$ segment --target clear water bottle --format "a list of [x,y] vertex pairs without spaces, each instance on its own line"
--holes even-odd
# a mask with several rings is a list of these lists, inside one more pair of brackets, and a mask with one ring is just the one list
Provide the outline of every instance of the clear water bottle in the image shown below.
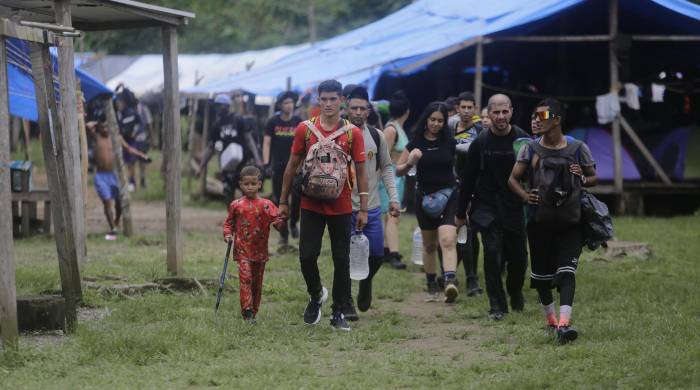
[[413,264],[421,266],[423,265],[423,249],[422,236],[420,228],[416,227],[413,234],[413,238],[412,253],[411,260]]
[[369,274],[369,266],[368,262],[369,252],[369,240],[360,230],[351,236],[350,243],[350,278],[354,280],[363,280],[367,278]]
[[457,243],[462,244],[466,244],[468,241],[468,230],[466,225],[462,225],[459,229],[457,233]]

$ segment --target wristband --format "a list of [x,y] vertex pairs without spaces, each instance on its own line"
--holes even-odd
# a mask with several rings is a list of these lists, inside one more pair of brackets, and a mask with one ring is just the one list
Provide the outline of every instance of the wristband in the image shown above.
[[358,211],[363,212],[368,212],[368,209],[361,209]]
[[359,194],[360,196],[365,195],[367,195],[368,197],[369,193],[367,192],[360,192]]

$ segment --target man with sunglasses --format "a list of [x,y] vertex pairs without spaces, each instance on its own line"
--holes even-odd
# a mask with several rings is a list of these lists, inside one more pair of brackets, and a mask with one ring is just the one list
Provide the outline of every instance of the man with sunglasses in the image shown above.
[[[585,143],[563,135],[562,128],[564,113],[562,104],[557,100],[549,98],[538,103],[533,118],[533,133],[540,136],[522,147],[509,179],[509,187],[528,207],[527,229],[531,256],[531,288],[536,289],[543,308],[547,329],[556,332],[560,344],[575,340],[577,336],[576,330],[570,326],[575,287],[575,274],[583,243],[580,215],[580,188],[594,186],[597,181],[594,161],[589,148]],[[557,321],[552,291],[555,286],[560,294],[560,317]],[[528,193],[519,182],[527,174],[530,189]],[[545,212],[547,208],[554,210],[554,218]],[[546,172],[559,172],[559,174],[547,176]],[[553,209],[549,204],[553,200],[557,203]]]
[[497,94],[490,97],[488,104],[488,115],[493,125],[488,131],[482,131],[471,144],[463,163],[460,180],[460,199],[456,222],[458,228],[466,223],[466,210],[470,209],[470,222],[473,229],[481,234],[484,251],[484,272],[487,292],[490,306],[489,317],[499,322],[509,310],[501,275],[507,270],[506,287],[510,300],[510,306],[515,311],[522,311],[524,307],[522,291],[527,263],[527,254],[523,206],[519,198],[508,189],[508,181],[515,159],[513,144],[518,138],[530,137],[519,127],[510,124],[513,108],[509,96]]

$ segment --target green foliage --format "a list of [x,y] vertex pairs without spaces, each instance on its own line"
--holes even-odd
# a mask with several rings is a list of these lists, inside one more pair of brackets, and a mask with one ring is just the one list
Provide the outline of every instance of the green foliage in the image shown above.
[[[182,53],[226,53],[265,48],[286,44],[296,44],[309,41],[308,2],[314,1],[318,40],[325,39],[374,21],[410,3],[410,0],[358,0],[352,1],[320,0],[179,0],[149,0],[145,2],[196,13],[196,18],[180,30],[179,48]],[[134,30],[121,30],[90,33],[85,36],[85,50],[120,54],[158,52],[161,46],[160,30],[152,28]]]

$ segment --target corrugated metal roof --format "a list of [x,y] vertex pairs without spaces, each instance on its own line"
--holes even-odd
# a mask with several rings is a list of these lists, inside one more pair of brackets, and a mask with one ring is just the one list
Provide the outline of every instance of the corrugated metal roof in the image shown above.
[[[153,5],[130,0],[71,0],[71,8],[73,25],[77,30],[93,31],[160,26],[166,25],[177,26],[185,25],[189,19],[195,18],[195,14],[188,12]],[[53,0],[0,0],[0,17],[11,18],[19,18],[19,20],[48,23],[55,23]]]

